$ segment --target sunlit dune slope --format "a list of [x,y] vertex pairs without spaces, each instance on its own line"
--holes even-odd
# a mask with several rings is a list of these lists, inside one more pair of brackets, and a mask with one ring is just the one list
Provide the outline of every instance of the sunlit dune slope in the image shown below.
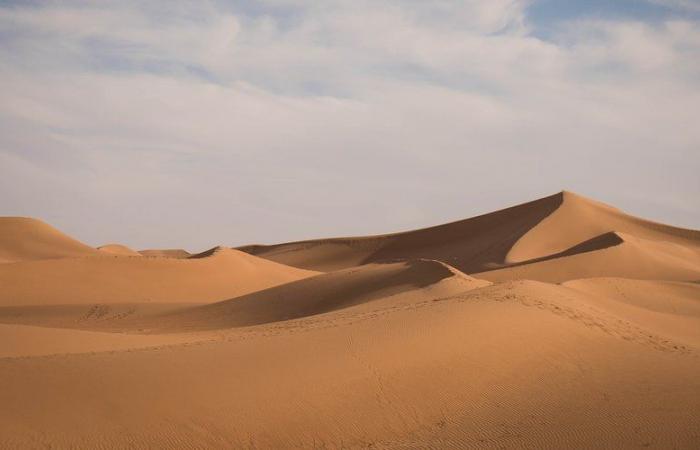
[[0,265],[0,305],[67,304],[84,303],[187,302],[208,302],[225,299],[314,275],[316,273],[283,265],[230,249],[220,249],[209,256],[195,259],[150,258],[142,257],[104,256],[22,262]]
[[187,305],[161,303],[157,305],[127,304],[20,306],[0,306],[0,323],[18,324],[91,330],[167,332],[218,329],[264,324],[307,317],[377,302],[391,302],[401,304],[456,295],[470,290],[490,285],[490,282],[470,277],[440,262],[429,260],[417,260],[390,264],[374,264],[322,274],[207,305]]
[[474,279],[440,262],[429,260],[415,260],[390,264],[375,264],[319,275],[225,301],[207,305],[194,307],[155,318],[145,324],[154,323],[149,328],[165,325],[170,329],[181,330],[221,328],[262,324],[316,315],[401,295],[403,301],[414,301],[418,298],[438,298],[489,285],[487,281]]
[[[696,426],[700,411],[700,361],[694,355],[698,346],[685,345],[592,302],[589,294],[569,287],[529,281],[504,283],[433,298],[423,295],[409,300],[401,294],[295,320],[222,330],[219,339],[136,350],[0,360],[0,404],[0,446],[111,447],[342,448],[627,448],[631,447],[696,448],[700,441]],[[446,272],[434,265],[428,279],[440,278]],[[401,277],[404,269],[385,267]],[[437,280],[438,285],[455,276]]]
[[[250,253],[290,265],[318,270],[333,270],[362,264],[400,259],[428,258],[443,261],[466,273],[477,273],[553,256],[557,254],[590,251],[590,247],[576,247],[607,233],[616,232],[647,241],[665,242],[692,250],[696,255],[700,248],[700,232],[672,227],[633,217],[611,207],[565,191],[552,196],[470,219],[419,230],[379,236],[315,240],[268,246],[249,246],[240,248]],[[573,274],[573,279],[585,276]],[[686,277],[682,274],[671,278]],[[616,273],[602,273],[612,276]]]
[[648,280],[637,280],[621,278],[590,278],[581,280],[574,280],[564,283],[565,286],[588,295],[591,304],[611,312],[646,329],[669,337],[679,342],[697,346],[700,342],[700,284],[670,281]]
[[98,247],[98,250],[112,255],[125,256],[142,256],[141,254],[124,245],[118,244],[108,244],[103,246]]
[[30,260],[86,256],[99,254],[98,250],[88,246],[68,236],[40,220],[22,217],[0,217],[0,263]]
[[692,246],[684,246],[673,242],[651,240],[635,237],[625,233],[614,232],[602,235],[559,254],[514,265],[501,269],[475,274],[475,276],[493,281],[502,281],[518,279],[528,279],[552,282],[561,282],[574,279],[593,277],[625,277],[639,279],[649,279],[691,281],[700,279],[700,249]]

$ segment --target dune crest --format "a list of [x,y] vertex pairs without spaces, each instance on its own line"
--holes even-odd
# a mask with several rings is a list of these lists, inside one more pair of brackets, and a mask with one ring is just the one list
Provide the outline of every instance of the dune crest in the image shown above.
[[0,262],[11,262],[32,260],[87,256],[99,254],[98,250],[80,242],[70,237],[42,221],[33,218],[17,217],[0,217]]
[[184,259],[188,258],[193,255],[187,251],[183,249],[148,249],[144,250],[140,250],[137,252],[144,256],[153,257],[169,258],[178,259]]
[[5,287],[0,292],[0,305],[16,304],[23,305],[157,302],[175,303],[180,302],[189,303],[218,301],[284,283],[315,275],[317,273],[280,264],[227,248],[215,256],[203,258],[185,259],[150,257],[125,257],[108,255],[82,258],[30,261],[0,265],[0,284]]
[[102,251],[102,252],[114,255],[125,256],[142,256],[141,254],[124,245],[118,244],[109,244],[98,247],[98,250]]
[[[693,280],[699,273],[700,232],[664,225],[630,216],[615,208],[567,191],[551,196],[469,219],[414,231],[377,236],[315,240],[267,246],[247,246],[240,249],[256,255],[294,266],[324,271],[398,259],[428,258],[443,261],[466,273],[494,280],[525,278],[557,282],[590,276],[624,276],[636,278],[666,278],[674,280]],[[563,257],[576,257],[574,262],[567,262]],[[633,261],[635,253],[641,258],[637,263]],[[622,249],[608,248],[623,243]],[[617,260],[622,266],[611,264],[612,259]],[[557,262],[544,262],[556,258]],[[578,259],[577,254],[587,254]]]
[[529,279],[557,283],[581,278],[604,277],[623,277],[637,279],[685,281],[700,280],[700,250],[693,247],[688,247],[672,242],[638,238],[627,233],[611,232],[594,238],[567,251],[547,257],[512,265],[506,268],[479,273],[474,275],[491,281],[503,281],[519,279]]
[[563,448],[700,448],[700,247],[698,233],[634,218],[615,208],[566,192],[473,218],[419,230],[377,236],[315,240],[235,249],[219,246],[194,255],[182,250],[132,251],[116,244],[94,249],[34,222],[41,233],[24,233],[21,243],[4,236],[3,254],[26,259],[0,265],[0,448]]
[[365,304],[373,301],[391,299],[398,301],[398,297],[405,296],[414,301],[418,298],[434,298],[451,295],[490,285],[488,281],[472,278],[441,262],[429,260],[413,260],[386,264],[372,264],[323,274],[242,296],[229,300],[201,306],[197,306],[156,318],[159,323],[178,330],[238,327],[270,323],[313,316]]
[[650,240],[660,240],[700,248],[700,232],[678,228],[645,220],[631,216],[611,206],[592,200],[571,192],[562,191],[562,204],[551,214],[521,237],[506,255],[506,262],[521,262],[561,252],[580,243],[605,233],[614,231]]

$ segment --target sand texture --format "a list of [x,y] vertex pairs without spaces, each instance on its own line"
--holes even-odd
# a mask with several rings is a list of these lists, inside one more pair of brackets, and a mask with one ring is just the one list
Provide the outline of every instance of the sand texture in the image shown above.
[[649,222],[567,191],[535,201],[455,223],[395,234],[213,249],[193,255],[183,250],[135,251],[119,243],[91,248],[35,219],[0,218],[0,448],[495,448],[700,448],[700,232]]

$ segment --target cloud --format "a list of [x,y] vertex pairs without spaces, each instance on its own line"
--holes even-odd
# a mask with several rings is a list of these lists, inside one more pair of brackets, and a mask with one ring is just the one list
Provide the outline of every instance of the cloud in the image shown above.
[[[694,206],[700,187],[698,179],[700,132],[694,118],[700,101],[700,30],[694,21],[581,20],[560,24],[547,42],[534,36],[525,1],[321,2],[290,1],[249,3],[149,2],[46,4],[0,8],[0,81],[4,85],[0,105],[0,199],[13,213],[42,217],[95,244],[117,240],[136,246],[183,245],[196,249],[209,245],[284,240],[325,235],[382,232],[456,219],[568,188],[624,206],[659,219],[698,227],[700,218]],[[644,205],[643,197],[656,199],[652,208]]]
[[648,0],[652,3],[673,8],[695,12],[700,12],[700,2],[696,0]]

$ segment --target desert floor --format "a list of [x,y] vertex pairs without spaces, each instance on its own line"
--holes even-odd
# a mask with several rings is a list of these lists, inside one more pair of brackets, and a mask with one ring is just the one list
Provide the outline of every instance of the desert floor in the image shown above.
[[0,448],[700,448],[700,232],[650,222],[566,191],[539,200],[470,219],[420,230],[376,236],[313,240],[274,245],[220,246],[196,255],[180,249],[136,251],[118,243],[92,248],[36,219],[0,217]]

